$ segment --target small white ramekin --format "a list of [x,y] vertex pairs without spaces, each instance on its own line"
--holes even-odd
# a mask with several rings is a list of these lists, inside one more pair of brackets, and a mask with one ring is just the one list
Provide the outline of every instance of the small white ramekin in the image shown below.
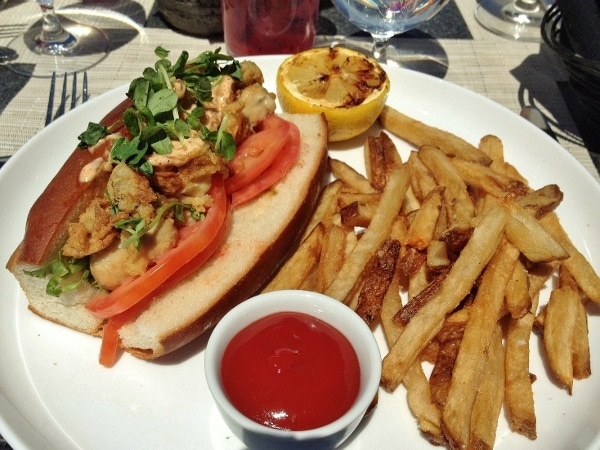
[[[381,373],[381,356],[378,345],[370,329],[357,314],[345,305],[329,297],[317,293],[298,290],[286,290],[262,294],[245,301],[227,313],[211,333],[205,353],[205,374],[209,389],[224,420],[233,433],[246,445],[251,449],[257,448],[280,449],[331,449],[337,447],[348,438],[357,427],[376,395],[379,385]],[[300,431],[288,431],[271,428],[251,420],[236,409],[228,399],[222,387],[220,375],[222,355],[231,338],[248,325],[263,317],[280,312],[297,312],[311,315],[333,326],[345,335],[356,352],[360,367],[360,389],[356,400],[349,410],[340,418],[329,424],[315,429]]]

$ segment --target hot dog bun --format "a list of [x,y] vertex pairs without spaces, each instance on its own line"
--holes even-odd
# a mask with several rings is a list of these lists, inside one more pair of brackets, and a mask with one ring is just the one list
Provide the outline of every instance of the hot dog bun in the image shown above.
[[[224,245],[200,270],[182,282],[158,295],[138,317],[121,328],[120,335],[124,349],[140,358],[153,359],[177,349],[195,338],[214,325],[230,308],[254,294],[266,283],[296,244],[306,225],[327,175],[327,126],[324,118],[317,115],[286,115],[285,118],[295,123],[301,131],[301,150],[299,158],[289,173],[275,186],[255,199],[234,209],[232,229]],[[30,309],[44,318],[85,333],[99,335],[104,322],[91,314],[85,307],[85,302],[98,293],[89,284],[71,294],[71,299],[58,299],[45,293],[46,280],[25,275],[23,270],[37,268],[53,256],[51,249],[58,248],[64,237],[65,219],[53,224],[53,230],[27,234],[6,265],[18,280],[28,299]],[[38,225],[44,221],[43,208],[32,208],[27,223]],[[75,216],[80,202],[79,197],[62,206]],[[40,235],[45,249],[34,258],[30,256],[36,252],[23,250],[35,247]],[[56,189],[51,186],[62,183],[58,175],[41,196],[49,199],[47,192]],[[76,170],[75,166],[61,171],[72,172]]]

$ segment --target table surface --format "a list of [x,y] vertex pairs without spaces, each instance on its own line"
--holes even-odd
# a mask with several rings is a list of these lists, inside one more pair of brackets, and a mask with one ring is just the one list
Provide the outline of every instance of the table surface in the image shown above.
[[[594,145],[594,131],[587,130],[579,115],[567,82],[568,77],[560,61],[545,44],[537,42],[523,42],[502,38],[482,28],[476,21],[473,14],[478,0],[454,0],[427,24],[393,40],[393,45],[404,50],[435,49],[447,58],[447,66],[415,65],[415,70],[425,71],[487,97],[518,114],[524,105],[535,105],[544,113],[559,143],[568,151],[599,181],[600,158]],[[139,74],[149,61],[154,61],[154,49],[159,43],[176,54],[185,49],[196,52],[223,46],[222,35],[200,38],[184,34],[168,26],[160,15],[154,0],[85,0],[81,3],[57,0],[55,4],[58,11],[73,8],[93,8],[101,11],[108,8],[113,12],[109,15],[97,15],[98,27],[109,23],[112,49],[105,59],[88,71],[91,98],[128,82]],[[49,79],[20,77],[0,64],[0,156],[12,155],[44,126],[48,97]],[[26,30],[29,25],[39,18],[39,7],[33,2],[25,0],[9,0],[0,3],[0,46],[5,45],[17,34]],[[346,22],[328,0],[321,0],[317,42],[321,43],[346,38],[360,44],[367,44],[366,35]],[[0,449],[11,448],[0,436]]]

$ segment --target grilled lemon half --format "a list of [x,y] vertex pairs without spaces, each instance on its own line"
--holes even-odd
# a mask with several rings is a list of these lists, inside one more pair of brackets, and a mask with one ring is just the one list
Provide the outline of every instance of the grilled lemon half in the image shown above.
[[291,113],[324,113],[327,119],[329,131],[329,142],[341,141],[353,138],[364,132],[376,121],[384,106],[390,87],[390,81],[384,69],[373,59],[359,52],[341,47],[324,47],[311,49],[288,57],[279,67],[276,79],[277,95],[283,111]]

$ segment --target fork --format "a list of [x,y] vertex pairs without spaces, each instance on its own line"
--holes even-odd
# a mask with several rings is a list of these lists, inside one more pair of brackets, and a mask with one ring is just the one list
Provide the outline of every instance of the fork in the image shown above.
[[[50,90],[49,95],[46,114],[45,123],[46,126],[56,119],[64,114],[66,110],[67,96],[68,89],[67,80],[67,73],[64,74],[62,92],[61,91],[60,103],[56,113],[53,116],[54,110],[54,100],[56,88],[57,76],[55,71],[51,78]],[[70,98],[70,108],[71,110],[77,106],[77,73],[73,74]],[[87,72],[83,72],[83,84],[81,96],[81,102],[84,103],[89,99]],[[7,162],[11,155],[2,155],[0,158],[0,168]]]
[[[66,111],[67,95],[67,73],[64,74],[63,81],[62,91],[60,99],[60,103],[56,113],[53,116],[54,108],[54,101],[57,78],[56,72],[53,72],[51,79],[50,89],[47,109],[45,123],[47,125],[57,118],[63,115]],[[75,108],[77,104],[77,75],[76,71],[73,75],[70,99],[70,108],[71,110]],[[83,85],[81,97],[82,104],[84,103],[89,99],[88,88],[88,83],[87,72],[84,72],[83,77]]]

